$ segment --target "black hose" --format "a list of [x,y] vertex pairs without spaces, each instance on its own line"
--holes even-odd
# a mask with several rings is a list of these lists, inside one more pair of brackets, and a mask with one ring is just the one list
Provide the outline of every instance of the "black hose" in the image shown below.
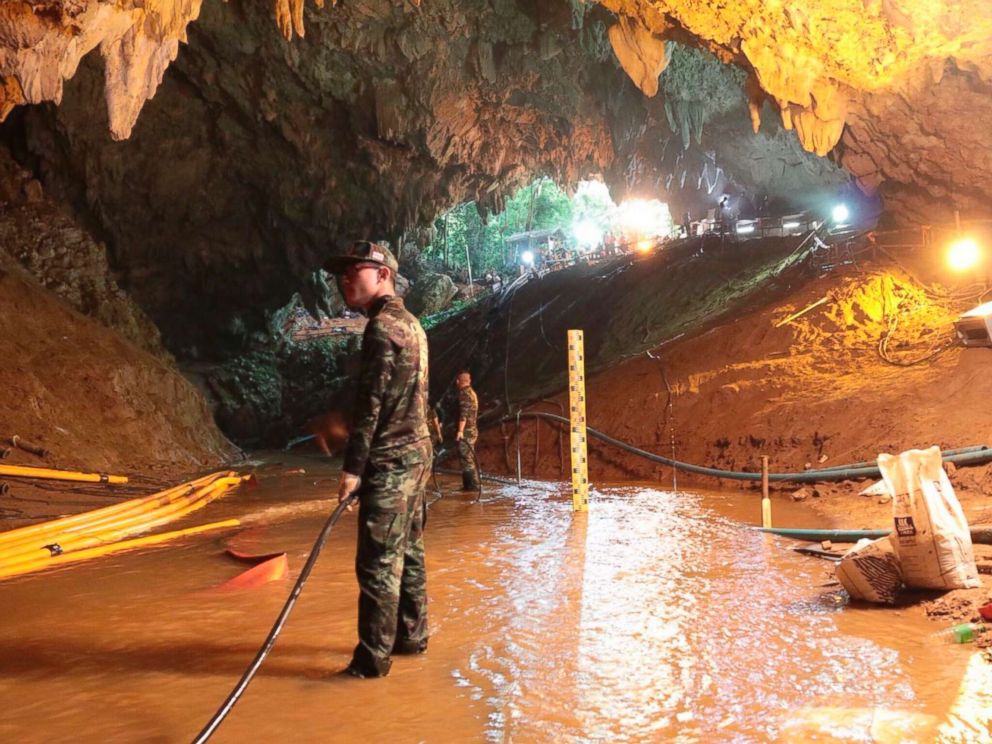
[[[681,462],[635,447],[587,426],[586,430],[588,435],[648,460],[688,472],[724,479],[759,481],[763,475],[758,472],[729,471]],[[772,473],[768,476],[770,481],[779,482],[810,483],[829,481],[838,481],[881,477],[878,467],[863,467],[844,470],[806,471],[802,473]],[[963,465],[983,464],[992,461],[992,450],[985,448],[942,457],[943,461]],[[569,420],[563,417],[539,412],[517,413],[521,417],[543,418],[569,426]]]
[[274,645],[309,576],[328,537],[343,512],[358,498],[354,493],[338,505],[325,524],[317,538],[306,562],[288,598],[259,651],[223,704],[193,741],[193,744],[201,744],[209,739],[229,713],[252,680]]
[[432,457],[431,470],[431,477],[434,490],[437,495],[432,501],[427,502],[425,496],[425,508],[431,507],[444,496],[437,479],[438,463],[445,453],[444,448],[435,452]]

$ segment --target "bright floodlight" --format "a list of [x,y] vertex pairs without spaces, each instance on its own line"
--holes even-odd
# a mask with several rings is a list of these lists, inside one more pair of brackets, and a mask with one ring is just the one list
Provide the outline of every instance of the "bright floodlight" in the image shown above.
[[532,266],[534,263],[535,258],[533,252],[529,250],[522,252],[521,259],[524,264]]
[[640,199],[631,199],[623,202],[618,208],[617,219],[621,230],[627,235],[634,237],[646,237],[669,234],[671,227],[671,217],[667,205],[655,199],[650,200]]
[[966,271],[975,267],[982,258],[981,251],[977,243],[972,238],[962,238],[953,243],[950,247],[948,253],[948,263],[951,268],[956,271]]
[[654,245],[653,241],[647,239],[643,239],[638,242],[636,246],[637,250],[642,253],[650,252]]
[[601,241],[603,236],[603,232],[595,223],[590,220],[583,220],[573,225],[573,233],[578,244],[583,248],[590,248],[598,245]]
[[832,211],[832,216],[835,223],[840,224],[846,222],[849,216],[849,210],[845,204],[837,204]]

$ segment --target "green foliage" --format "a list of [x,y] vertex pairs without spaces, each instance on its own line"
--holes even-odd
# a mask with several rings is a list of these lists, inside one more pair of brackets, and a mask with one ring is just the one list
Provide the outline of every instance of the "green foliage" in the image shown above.
[[513,257],[507,254],[505,239],[519,232],[570,227],[573,217],[573,204],[567,195],[549,178],[541,178],[521,189],[506,201],[504,211],[497,215],[488,214],[484,220],[474,202],[468,202],[453,209],[437,220],[435,224],[437,235],[435,242],[425,250],[425,257],[438,264],[443,264],[445,259],[445,233],[447,233],[447,270],[456,272],[467,268],[466,251],[470,257],[473,276],[478,277],[489,271],[503,271]]
[[455,300],[449,307],[442,311],[431,315],[419,318],[419,322],[426,332],[445,321],[459,314],[464,310],[491,295],[490,289],[482,291],[473,298],[463,298]]

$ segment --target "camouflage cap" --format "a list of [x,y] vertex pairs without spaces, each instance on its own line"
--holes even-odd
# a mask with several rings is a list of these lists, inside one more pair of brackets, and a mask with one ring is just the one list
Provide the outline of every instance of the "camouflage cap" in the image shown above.
[[343,254],[330,257],[324,264],[324,269],[330,273],[337,274],[343,273],[348,266],[358,263],[375,263],[389,268],[395,276],[398,272],[398,262],[390,250],[384,244],[365,240],[352,242]]

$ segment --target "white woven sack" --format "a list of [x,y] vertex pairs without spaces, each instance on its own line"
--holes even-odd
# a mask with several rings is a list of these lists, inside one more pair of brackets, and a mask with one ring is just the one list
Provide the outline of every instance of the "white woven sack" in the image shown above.
[[838,579],[851,598],[878,603],[893,604],[902,583],[898,561],[894,553],[889,536],[873,541],[863,538],[835,565],[835,573]]
[[895,530],[892,541],[905,585],[912,587],[938,589],[973,588],[980,586],[968,524],[942,465],[939,446],[924,450],[909,450],[897,456],[882,454],[878,458],[878,465],[892,501]]

